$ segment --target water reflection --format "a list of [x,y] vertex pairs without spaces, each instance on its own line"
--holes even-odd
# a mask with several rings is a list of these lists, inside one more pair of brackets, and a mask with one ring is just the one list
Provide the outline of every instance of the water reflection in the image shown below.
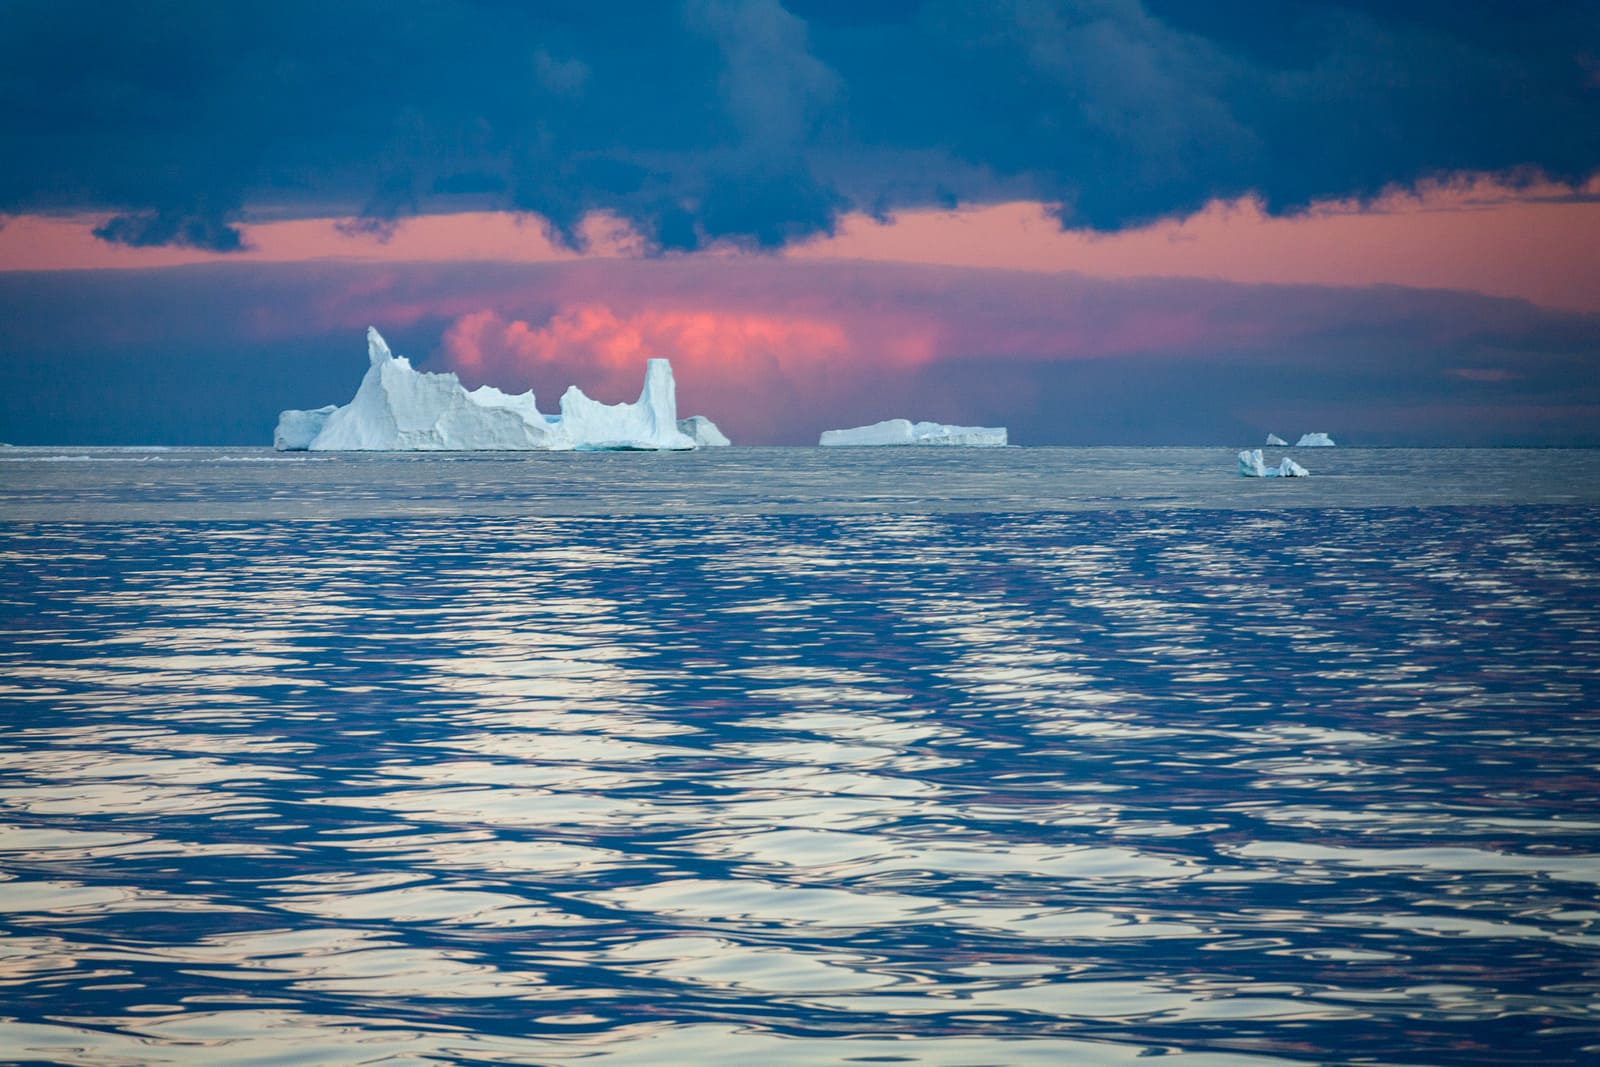
[[1196,1062],[1585,1063],[1599,1048],[1600,808],[1591,784],[1600,683],[1600,575],[1593,508],[1504,508],[727,517],[689,531],[677,518],[356,520],[336,522],[10,524],[1,556],[10,624],[0,651],[0,979],[9,1003],[0,1036],[7,1057],[64,1062],[727,1062],[1123,1063],[1157,1052]]

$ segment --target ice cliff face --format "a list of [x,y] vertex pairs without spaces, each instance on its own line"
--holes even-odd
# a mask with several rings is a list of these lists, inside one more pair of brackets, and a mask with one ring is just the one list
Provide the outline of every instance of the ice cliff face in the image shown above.
[[[676,414],[675,383],[667,359],[649,359],[643,392],[635,403],[602,404],[572,386],[561,398],[561,416],[546,416],[539,411],[532,392],[511,395],[489,386],[467,391],[454,374],[417,372],[405,358],[394,356],[376,329],[368,328],[369,367],[354,398],[344,406],[281,413],[273,444],[280,450],[347,451],[352,450],[448,450],[694,449],[698,438],[680,430]],[[698,417],[724,444],[728,443],[710,420]]]
[[825,447],[919,445],[984,446],[994,447],[1007,445],[1007,432],[1006,428],[968,427],[925,422],[912,423],[905,419],[892,419],[861,427],[824,431],[818,444]]

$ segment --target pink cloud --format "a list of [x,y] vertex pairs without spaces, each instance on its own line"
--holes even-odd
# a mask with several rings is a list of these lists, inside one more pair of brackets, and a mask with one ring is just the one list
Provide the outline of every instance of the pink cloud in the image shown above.
[[711,362],[720,366],[761,358],[816,360],[836,357],[848,348],[846,336],[837,323],[789,316],[730,313],[712,310],[649,310],[621,316],[604,304],[592,303],[564,309],[539,328],[520,320],[506,322],[490,310],[461,317],[446,335],[446,347],[460,368],[477,368],[508,357],[521,367],[533,363],[566,363],[576,358],[592,366],[621,367],[658,354],[687,363]]
[[[1513,184],[1482,174],[1393,191],[1371,202],[1324,201],[1295,216],[1272,216],[1256,199],[1214,200],[1192,215],[1110,234],[1062,230],[1049,204],[1032,201],[967,206],[957,211],[905,211],[885,220],[857,212],[842,217],[833,235],[787,249],[784,258],[813,261],[863,261],[1045,273],[1073,272],[1099,278],[1184,277],[1259,283],[1364,286],[1379,284],[1463,290],[1526,299],[1549,307],[1600,312],[1600,174],[1581,184]],[[133,248],[108,244],[92,236],[104,217],[17,216],[0,229],[0,271],[156,267],[206,263],[526,264],[579,266],[641,259],[644,243],[622,220],[597,212],[581,222],[587,250],[580,254],[553,242],[542,219],[505,211],[407,218],[387,241],[367,232],[341,232],[338,219],[317,218],[262,221],[244,225],[249,251],[226,255],[190,248]],[[721,248],[670,262],[750,261],[750,257]]]
[[[1010,426],[1017,442],[1242,441],[1299,428],[1359,432],[1352,442],[1479,439],[1593,441],[1574,413],[1594,405],[1592,363],[1600,317],[1545,311],[1527,303],[1436,291],[1243,286],[1188,279],[1098,280],[1081,275],[830,261],[698,256],[547,264],[247,265],[177,271],[69,272],[0,280],[0,296],[11,292],[5,333],[13,351],[206,351],[221,369],[248,357],[253,376],[281,361],[284,375],[304,381],[265,406],[312,406],[346,397],[366,365],[361,330],[373,323],[422,368],[457,370],[468,383],[535,389],[546,412],[572,383],[605,402],[634,398],[649,355],[673,359],[682,412],[710,415],[740,443],[812,443],[819,430],[895,416]],[[1424,423],[1372,415],[1381,403],[1457,413],[1475,404],[1508,412],[1503,428],[1470,419]],[[1514,391],[1494,387],[1502,372],[1517,376]]]
[[1528,299],[1548,307],[1600,311],[1600,260],[1592,252],[1600,242],[1600,175],[1574,186],[1550,182],[1517,187],[1479,174],[1390,192],[1372,202],[1325,201],[1298,215],[1270,216],[1258,199],[1215,200],[1190,216],[1108,234],[1061,229],[1050,213],[1052,205],[1027,201],[967,207],[954,211],[905,211],[883,220],[859,212],[844,216],[834,234],[786,251],[791,257],[904,262],[1035,271],[1072,271],[1103,278],[1204,277],[1247,283],[1294,283],[1339,286],[1393,285],[1455,289]]
[[[434,292],[434,308],[452,308],[439,355],[470,386],[490,384],[507,389],[533,388],[545,410],[554,410],[559,394],[570,383],[610,403],[636,396],[646,359],[657,355],[673,361],[682,411],[710,414],[739,440],[806,438],[826,411],[847,422],[893,416],[958,420],[968,398],[930,384],[917,399],[891,400],[911,380],[939,381],[935,367],[944,363],[1093,361],[1159,351],[1179,356],[1252,348],[1282,339],[1285,323],[1234,309],[1235,291],[1217,286],[1164,302],[1113,285],[1079,284],[1062,277],[1017,275],[995,278],[946,270],[883,265],[745,263],[724,258],[667,265],[619,262],[579,265],[541,273],[538,286],[504,287],[479,274],[471,292]],[[410,302],[397,294],[365,294],[366,309],[403,310]],[[986,386],[966,380],[966,391]]]
[[[652,308],[621,312],[602,302],[586,302],[563,307],[542,324],[503,317],[494,310],[481,309],[459,317],[445,332],[443,347],[449,365],[471,384],[489,382],[509,387],[534,386],[546,410],[555,410],[558,392],[566,384],[577,384],[598,398],[613,402],[634,397],[640,385],[644,361],[661,356],[673,362],[682,411],[738,412],[754,398],[803,394],[811,400],[821,387],[847,373],[854,347],[843,325],[824,318],[708,308]],[[742,424],[736,414],[728,429],[748,435],[755,427]]]

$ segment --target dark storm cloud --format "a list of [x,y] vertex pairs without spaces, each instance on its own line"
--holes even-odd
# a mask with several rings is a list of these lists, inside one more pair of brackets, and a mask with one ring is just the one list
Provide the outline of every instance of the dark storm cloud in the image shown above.
[[1111,229],[1197,208],[1211,198],[1256,192],[1277,211],[1461,170],[1540,171],[1561,179],[1585,178],[1600,165],[1600,17],[1589,0],[1558,0],[1534,5],[1308,0],[1275,4],[1122,0],[845,3],[819,0],[696,0],[676,4],[303,2],[117,4],[14,0],[0,8],[0,212],[94,209],[116,214],[100,233],[108,241],[239,248],[241,219],[281,213],[355,215],[354,229],[382,232],[410,214],[490,206],[538,212],[571,241],[585,212],[606,208],[627,218],[660,247],[690,249],[719,238],[766,248],[830,228],[838,213],[1028,196],[1062,202],[1064,224]]
[[115,216],[92,231],[96,236],[108,242],[135,247],[176,245],[225,252],[242,250],[246,246],[240,231],[219,217],[203,215],[182,216],[165,210]]

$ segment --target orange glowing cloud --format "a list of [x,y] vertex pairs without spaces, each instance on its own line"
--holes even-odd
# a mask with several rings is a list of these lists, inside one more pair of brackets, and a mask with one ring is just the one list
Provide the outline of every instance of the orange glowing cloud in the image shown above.
[[818,318],[707,309],[650,308],[621,313],[600,302],[564,307],[542,325],[506,318],[489,309],[460,316],[445,333],[444,350],[450,366],[469,382],[557,389],[561,382],[576,383],[603,400],[631,399],[641,380],[644,361],[654,356],[671,359],[685,403],[731,411],[741,406],[740,396],[791,394],[806,383],[828,378],[827,367],[838,367],[850,357],[852,343],[840,323]]
[[621,316],[604,304],[588,304],[564,309],[539,328],[520,320],[507,321],[487,309],[463,316],[445,334],[446,349],[457,369],[474,371],[509,361],[518,366],[582,362],[589,366],[633,369],[645,358],[661,355],[687,364],[707,362],[723,367],[756,359],[797,359],[809,362],[837,357],[849,347],[844,332],[836,323],[791,317],[698,310],[648,310]]

